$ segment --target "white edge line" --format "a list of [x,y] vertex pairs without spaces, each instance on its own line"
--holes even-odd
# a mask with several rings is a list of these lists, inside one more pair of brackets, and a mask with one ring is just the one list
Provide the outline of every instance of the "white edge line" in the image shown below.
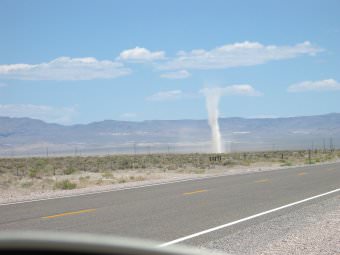
[[[232,175],[228,173],[227,173],[225,174],[220,174],[202,177],[197,177],[178,180],[171,180],[158,183],[148,184],[137,186],[121,188],[115,188],[107,190],[88,192],[77,194],[64,195],[52,197],[48,197],[28,200],[19,201],[4,203],[0,203],[0,207],[1,206],[20,204],[34,202],[50,200],[56,199],[67,198],[82,196],[92,195],[96,194],[112,192],[128,190],[162,185],[176,183],[199,180],[210,179],[221,177],[240,175],[242,174],[238,174]],[[289,167],[275,168],[263,171],[255,172],[241,173],[244,174],[249,174],[267,172],[275,171],[279,170],[283,170],[308,167],[306,168],[312,167],[316,167],[320,166],[331,165],[339,163],[340,162],[328,162],[330,163],[325,163],[310,165],[293,166]]]
[[282,206],[266,211],[247,217],[225,224],[218,226],[199,232],[186,236],[176,239],[172,241],[168,242],[158,245],[158,247],[164,247],[182,242],[186,240],[194,238],[205,234],[225,228],[233,225],[253,219],[264,215],[284,209],[295,205],[303,203],[308,201],[340,191],[340,188],[334,190],[314,196]]

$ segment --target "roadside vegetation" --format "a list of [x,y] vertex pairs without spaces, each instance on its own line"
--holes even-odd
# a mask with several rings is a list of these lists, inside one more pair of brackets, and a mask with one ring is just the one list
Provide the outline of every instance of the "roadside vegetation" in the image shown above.
[[130,155],[119,155],[76,157],[57,157],[9,158],[0,158],[0,190],[24,190],[33,191],[66,190],[101,185],[132,182],[163,178],[183,175],[219,173],[238,168],[247,168],[254,167],[259,169],[265,167],[276,167],[280,166],[285,167],[307,164],[312,164],[333,161],[340,159],[340,150],[328,151],[312,150],[314,151],[281,151],[251,152],[216,154],[162,154]]

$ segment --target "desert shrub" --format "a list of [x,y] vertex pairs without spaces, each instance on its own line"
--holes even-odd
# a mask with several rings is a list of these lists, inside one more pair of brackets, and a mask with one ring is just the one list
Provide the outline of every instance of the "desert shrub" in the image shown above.
[[103,183],[103,179],[101,178],[102,179],[98,179],[96,182],[97,185],[101,185]]
[[178,169],[178,166],[176,165],[169,165],[167,168],[167,170],[171,170],[170,171]]
[[88,180],[84,177],[82,176],[77,179],[81,182]]
[[282,161],[284,162],[280,165],[283,166],[292,166],[293,165],[292,162],[288,161]]
[[127,169],[131,168],[130,163],[128,160],[123,160],[125,161],[121,162],[121,168],[123,169]]
[[66,179],[66,180],[61,181],[57,182],[56,181],[55,188],[64,190],[68,190],[75,189],[77,186],[77,184],[70,181]]
[[141,176],[137,176],[133,179],[136,181],[144,181],[145,179],[145,177]]
[[110,172],[104,172],[103,174],[102,172],[102,177],[108,179],[112,179],[114,177],[112,173]]
[[36,178],[38,176],[39,170],[37,168],[33,168],[29,170],[29,177],[34,178]]
[[69,167],[67,168],[63,171],[65,175],[70,175],[76,172],[76,169],[72,167]]
[[223,162],[223,166],[233,166],[237,163],[235,161],[231,160],[227,160]]
[[32,186],[34,184],[33,181],[29,181],[27,182],[23,182],[21,185],[22,188],[28,188]]
[[242,161],[241,165],[248,166],[250,166],[251,162],[249,160],[245,160],[243,161]]
[[205,173],[205,170],[203,169],[195,169],[191,171],[192,173],[197,174],[201,174]]
[[45,159],[37,159],[36,162],[36,167],[38,168],[42,168],[47,164],[47,160]]
[[53,175],[54,173],[54,166],[50,164],[47,164],[44,169],[45,174],[48,174]]
[[315,164],[315,161],[313,160],[306,159],[305,162],[305,164]]
[[122,177],[118,179],[118,183],[125,183],[128,181],[123,177]]

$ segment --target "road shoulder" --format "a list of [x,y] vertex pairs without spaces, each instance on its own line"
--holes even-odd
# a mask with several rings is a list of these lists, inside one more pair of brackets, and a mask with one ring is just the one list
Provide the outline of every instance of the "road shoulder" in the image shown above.
[[249,226],[239,231],[219,239],[201,244],[201,248],[215,250],[229,254],[340,254],[340,197],[338,194],[331,197],[317,200],[314,202],[290,211],[285,214],[275,217],[266,221],[257,223]]

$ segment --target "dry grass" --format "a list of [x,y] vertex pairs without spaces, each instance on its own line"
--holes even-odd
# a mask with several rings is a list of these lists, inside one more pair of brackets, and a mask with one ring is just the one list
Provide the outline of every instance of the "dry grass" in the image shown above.
[[66,189],[83,188],[91,186],[141,181],[153,179],[162,178],[166,175],[177,174],[175,175],[188,174],[207,174],[220,172],[239,167],[244,167],[291,166],[305,164],[311,164],[340,159],[340,150],[331,152],[313,151],[309,160],[308,151],[279,151],[238,153],[220,154],[221,160],[212,160],[217,154],[161,154],[139,155],[121,155],[77,157],[29,158],[0,158],[0,190],[20,190],[23,192],[30,191],[39,191],[59,189]]

